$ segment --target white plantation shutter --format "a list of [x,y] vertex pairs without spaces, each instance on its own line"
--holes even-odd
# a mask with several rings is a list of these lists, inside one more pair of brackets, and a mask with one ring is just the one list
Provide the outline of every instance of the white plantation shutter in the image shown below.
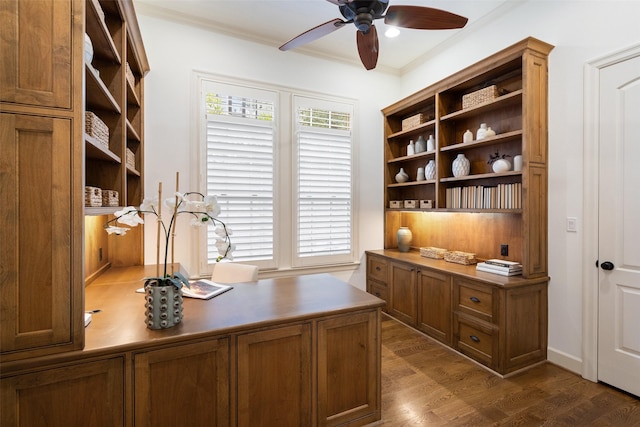
[[351,262],[353,253],[352,242],[352,149],[351,126],[352,106],[345,104],[322,101],[310,98],[296,97],[297,175],[297,210],[296,249],[297,265],[316,265],[326,263]]
[[[223,100],[208,110],[215,113],[206,115],[206,153],[207,173],[206,177],[207,193],[216,195],[222,211],[219,217],[233,232],[230,239],[236,248],[233,252],[233,260],[241,262],[273,259],[274,225],[273,195],[274,191],[274,101],[268,99],[271,94],[257,91],[253,98],[216,94],[216,101]],[[214,231],[211,227],[208,232],[208,263],[214,263],[218,255]]]

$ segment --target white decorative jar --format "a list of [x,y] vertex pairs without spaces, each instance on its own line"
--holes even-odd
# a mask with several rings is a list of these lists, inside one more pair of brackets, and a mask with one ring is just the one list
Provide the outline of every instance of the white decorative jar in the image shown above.
[[476,140],[480,140],[486,137],[487,127],[486,123],[482,123],[476,133]]
[[416,154],[423,152],[427,150],[426,145],[426,143],[422,135],[420,135],[415,145],[414,149]]
[[472,142],[473,140],[473,133],[469,130],[467,129],[465,133],[463,135],[463,143]]
[[407,227],[400,227],[397,232],[397,238],[398,250],[401,252],[409,252],[411,246],[412,240],[412,234],[411,230]]
[[496,136],[496,132],[490,127],[488,127],[485,133],[485,138],[490,137]]
[[85,33],[84,38],[84,57],[85,61],[87,64],[91,64],[93,58],[94,52],[94,50],[92,42],[88,34]]
[[407,156],[411,156],[415,154],[415,145],[413,140],[410,140],[410,142],[408,146],[407,147]]
[[416,182],[417,181],[423,181],[426,179],[425,176],[425,168],[421,167],[420,166],[417,170]]
[[496,173],[506,172],[510,170],[511,168],[511,162],[506,159],[498,159],[493,162],[492,167],[493,171]]
[[470,171],[470,164],[469,160],[465,156],[463,153],[457,155],[452,164],[452,170],[454,177],[464,176],[469,175]]
[[515,155],[513,161],[514,159],[514,171],[522,171],[523,165],[522,156],[520,155]]
[[435,179],[435,164],[434,160],[429,160],[425,168],[425,179],[427,180],[431,180]]
[[434,151],[435,149],[435,141],[433,137],[433,135],[429,135],[429,137],[426,144],[426,150],[429,151]]
[[405,169],[401,168],[397,175],[395,176],[396,182],[401,183],[403,183],[407,181],[408,179],[408,174],[403,170]]

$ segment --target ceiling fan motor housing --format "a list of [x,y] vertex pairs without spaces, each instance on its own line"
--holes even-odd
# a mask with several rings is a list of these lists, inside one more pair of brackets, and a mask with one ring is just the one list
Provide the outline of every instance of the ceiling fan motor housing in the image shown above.
[[373,20],[382,18],[384,12],[388,6],[388,0],[374,0],[370,1],[356,0],[345,4],[344,4],[339,7],[341,13],[347,20],[354,23],[358,30],[364,33],[367,33],[373,22]]

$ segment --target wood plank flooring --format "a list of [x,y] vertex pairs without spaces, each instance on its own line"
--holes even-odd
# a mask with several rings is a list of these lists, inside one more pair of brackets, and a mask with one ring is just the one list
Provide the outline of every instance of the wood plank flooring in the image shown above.
[[640,426],[640,400],[603,384],[596,384],[551,363],[545,363],[506,379],[502,379],[433,340],[383,314],[382,329],[382,420],[371,425],[378,426],[614,426]]

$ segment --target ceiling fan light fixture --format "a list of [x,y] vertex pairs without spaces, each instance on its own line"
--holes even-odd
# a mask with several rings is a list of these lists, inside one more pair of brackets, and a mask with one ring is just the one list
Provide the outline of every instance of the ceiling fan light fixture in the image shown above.
[[373,22],[373,16],[368,12],[364,12],[362,13],[358,13],[354,19],[354,23],[358,30],[364,33],[368,32]]
[[397,27],[389,26],[389,27],[385,32],[385,37],[389,38],[393,38],[397,37],[400,33],[400,31]]

